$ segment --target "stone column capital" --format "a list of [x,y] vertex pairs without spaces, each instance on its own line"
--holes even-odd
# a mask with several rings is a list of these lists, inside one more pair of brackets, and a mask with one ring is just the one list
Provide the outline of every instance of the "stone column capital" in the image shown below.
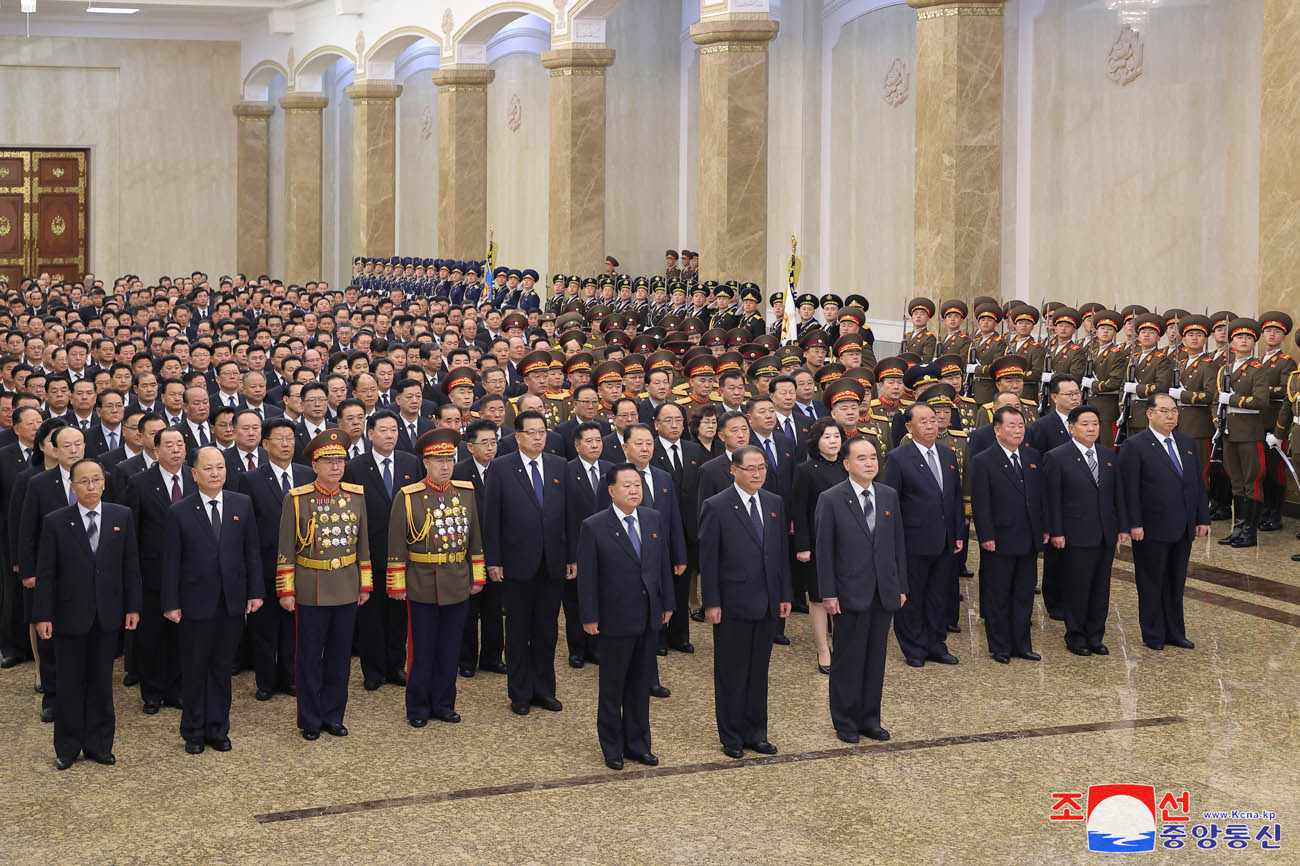
[[542,52],[541,57],[542,66],[553,71],[551,75],[564,74],[572,70],[583,70],[585,74],[603,75],[603,69],[613,65],[616,51],[602,46],[582,45],[567,45]]
[[268,102],[258,101],[241,101],[232,106],[234,115],[241,118],[251,118],[264,119],[270,117],[274,112],[274,105]]
[[1003,7],[1009,0],[907,0],[909,6],[918,10],[918,18],[957,16],[999,16],[1003,14]]
[[440,68],[432,71],[432,81],[442,91],[446,92],[483,90],[494,80],[495,72],[485,64],[456,64]]
[[321,112],[328,104],[328,97],[317,93],[295,93],[287,94],[279,100],[280,107],[287,111],[310,111]]
[[351,85],[345,88],[345,94],[354,101],[365,100],[382,100],[393,101],[401,94],[403,87],[392,80],[365,80]]
[[777,22],[765,16],[751,17],[747,15],[731,14],[710,17],[690,26],[690,34],[693,41],[700,46],[723,44],[749,44],[752,50],[764,50],[766,42],[770,41],[776,37],[779,27]]

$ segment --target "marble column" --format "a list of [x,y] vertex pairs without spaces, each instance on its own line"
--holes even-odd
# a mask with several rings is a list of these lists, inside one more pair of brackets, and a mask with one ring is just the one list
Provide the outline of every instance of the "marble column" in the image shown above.
[[915,75],[916,88],[914,289],[915,293],[938,299],[954,297],[968,299],[985,294],[1001,298],[1000,257],[1002,158],[1002,100],[1003,0],[907,0],[917,11]]
[[1300,180],[1300,82],[1300,7],[1292,0],[1264,0],[1263,22],[1260,181],[1260,285],[1257,311],[1278,310],[1294,312],[1300,304],[1300,288],[1295,275],[1300,272]]
[[236,238],[236,265],[239,270],[253,278],[269,271],[269,226],[268,219],[270,186],[269,157],[269,118],[275,109],[269,102],[245,101],[232,106],[237,120]]
[[767,235],[768,42],[777,36],[778,24],[763,15],[730,14],[709,17],[691,26],[691,39],[700,46],[699,155],[700,159],[698,247],[702,278],[764,282],[766,275]]
[[486,189],[487,157],[487,86],[494,78],[494,71],[483,64],[457,64],[432,71],[432,79],[438,90],[438,252],[441,256],[463,260],[479,260],[485,257],[487,240]]
[[400,85],[388,80],[366,80],[347,87],[344,92],[353,101],[352,256],[393,256],[395,251],[396,101],[402,90]]
[[548,267],[553,273],[597,273],[605,255],[605,194],[606,88],[605,69],[613,63],[615,51],[599,46],[569,45],[542,53],[542,65],[550,71],[550,111]]
[[329,101],[323,94],[294,92],[281,97],[280,104],[285,113],[285,149],[284,170],[285,192],[285,279],[290,283],[301,285],[307,281],[319,279],[322,272],[322,111]]

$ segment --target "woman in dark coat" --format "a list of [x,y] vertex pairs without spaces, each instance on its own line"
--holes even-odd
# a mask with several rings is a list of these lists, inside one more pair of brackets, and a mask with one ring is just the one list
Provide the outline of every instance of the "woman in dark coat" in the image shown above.
[[813,557],[815,533],[814,518],[818,499],[822,493],[847,477],[841,458],[843,439],[840,429],[833,419],[825,417],[812,424],[807,437],[808,458],[796,467],[793,480],[792,509],[794,532],[791,549],[795,551],[794,576],[806,588],[818,656],[817,665],[821,673],[828,674],[831,656],[828,634],[828,617],[821,603]]

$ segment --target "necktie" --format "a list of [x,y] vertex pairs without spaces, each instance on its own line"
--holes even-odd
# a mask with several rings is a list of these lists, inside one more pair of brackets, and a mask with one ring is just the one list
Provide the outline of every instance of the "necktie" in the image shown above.
[[81,420],[81,428],[83,432],[88,432],[90,427],[90,423],[89,419]]
[[777,460],[773,448],[771,438],[764,441],[764,448],[770,465],[774,470],[777,466]]
[[228,405],[232,408],[237,408],[237,399],[234,395],[230,395],[228,399]]
[[393,498],[393,478],[390,466],[391,462],[391,458],[386,457],[383,461],[383,478],[389,499]]
[[96,513],[92,511],[87,514],[87,520],[86,527],[87,539],[93,552],[97,552],[98,538],[98,529],[96,523]]
[[749,504],[749,515],[759,539],[763,539],[763,523],[758,509],[757,496],[751,496]]
[[22,451],[24,464],[30,463],[31,457],[31,449],[23,448]]
[[67,487],[68,499],[68,505],[73,505],[77,504],[77,498],[75,493],[72,489],[70,481],[70,477]]
[[542,479],[536,460],[530,461],[531,473],[531,479],[537,501],[540,506],[544,504],[544,491]]
[[649,506],[653,506],[653,500],[652,489],[648,475],[648,470],[641,473],[642,484],[643,504]]
[[1180,461],[1177,455],[1172,436],[1165,438],[1166,449],[1172,461],[1177,472],[1181,477],[1183,469]]
[[1013,452],[1011,456],[1013,467],[1023,482],[1024,476],[1022,467],[1018,457],[1018,452]]
[[595,465],[592,465],[589,472],[590,481],[593,493],[599,496],[599,483],[597,470]]
[[671,459],[674,473],[680,473],[682,466],[679,451],[679,445],[675,442],[672,447]]
[[1094,482],[1099,484],[1099,471],[1097,462],[1092,449],[1088,449],[1085,453],[1085,455],[1089,469],[1092,475]]
[[786,418],[784,425],[784,432],[793,442],[796,438],[791,418]]
[[932,446],[927,452],[929,462],[931,471],[941,491],[943,490],[943,481],[942,472],[939,466],[935,450]]
[[256,469],[256,463],[254,455],[251,452],[247,457],[248,466],[247,468],[251,471]]
[[259,419],[263,419],[263,411],[261,407],[251,409],[253,410]]
[[411,423],[408,427],[408,436],[413,446],[417,439],[417,423]]
[[287,496],[291,486],[289,473],[286,471],[281,474],[281,483],[282,495]]
[[634,516],[629,515],[625,519],[628,529],[629,538],[637,555],[640,556],[641,552],[641,540],[638,532],[636,528],[636,521]]
[[873,502],[871,494],[869,490],[864,490],[862,496],[862,504],[864,515],[869,531],[874,532],[875,524],[875,520]]
[[171,500],[174,505],[182,499],[182,490],[178,475],[172,477],[172,481]]
[[199,444],[204,447],[208,446],[210,442],[206,433],[205,425],[199,425],[198,430],[199,440]]
[[218,507],[217,501],[214,499],[210,501],[210,516],[214,537],[219,543],[221,531],[221,519]]

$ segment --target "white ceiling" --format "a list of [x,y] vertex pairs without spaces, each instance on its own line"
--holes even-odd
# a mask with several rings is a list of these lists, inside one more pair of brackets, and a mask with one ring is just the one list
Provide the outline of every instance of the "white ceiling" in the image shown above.
[[238,39],[240,28],[264,18],[271,9],[286,8],[298,4],[279,0],[95,0],[94,5],[138,8],[140,12],[130,15],[87,13],[88,0],[37,0],[36,12],[29,16],[21,13],[19,0],[0,0],[0,35],[23,35],[29,31],[33,35],[105,37],[120,33],[124,36],[146,36],[150,35],[212,39]]

